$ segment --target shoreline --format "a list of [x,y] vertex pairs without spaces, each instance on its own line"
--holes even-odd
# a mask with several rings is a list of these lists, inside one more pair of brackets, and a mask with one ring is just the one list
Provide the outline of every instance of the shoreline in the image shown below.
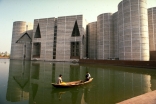
[[84,63],[87,64],[97,64],[101,65],[99,64],[106,65],[110,65],[119,66],[132,67],[147,68],[155,69],[156,67],[156,61],[135,61],[121,60],[101,60],[87,59],[81,59],[80,58],[79,63],[84,64]]
[[[135,67],[144,68],[148,68],[155,69],[156,67],[156,61],[138,61],[124,60],[101,60],[87,59],[79,59],[79,62],[76,63],[83,64],[91,64],[106,65],[120,66],[131,67]],[[8,57],[0,57],[0,59],[11,59]],[[52,62],[59,62],[57,61],[49,61]],[[29,60],[32,61],[34,60]]]
[[0,59],[11,59],[8,57],[0,57]]

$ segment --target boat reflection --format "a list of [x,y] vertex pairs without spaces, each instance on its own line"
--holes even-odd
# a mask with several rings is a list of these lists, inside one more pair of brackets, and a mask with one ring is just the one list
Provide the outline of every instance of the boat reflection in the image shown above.
[[87,104],[87,102],[89,99],[88,100],[89,96],[87,95],[91,95],[92,92],[90,92],[92,88],[92,84],[90,82],[88,85],[80,86],[81,87],[67,88],[53,88],[51,93],[52,97],[53,98],[51,98],[53,102],[60,102],[58,103],[63,104],[65,102],[68,104]]

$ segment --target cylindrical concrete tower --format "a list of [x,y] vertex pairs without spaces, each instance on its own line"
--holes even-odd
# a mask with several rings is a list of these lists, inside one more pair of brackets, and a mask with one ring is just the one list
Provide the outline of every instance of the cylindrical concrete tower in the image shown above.
[[113,25],[114,39],[114,58],[117,58],[118,60],[119,56],[119,41],[118,28],[118,12],[117,12],[113,14]]
[[148,23],[149,29],[148,27],[149,33],[149,44],[150,48],[149,46],[151,52],[152,51],[156,51],[156,7],[152,7],[154,8],[149,8],[148,11]]
[[97,18],[97,59],[109,59],[113,57],[114,57],[113,54],[113,24],[112,17],[112,13],[106,13],[99,15]]
[[97,57],[97,22],[91,22],[93,23],[89,23],[88,26],[88,31],[87,29],[88,33],[88,58],[91,59],[96,59]]
[[[31,23],[29,23],[27,24],[26,22],[22,21],[17,21],[13,23],[12,39],[11,48],[11,52],[10,59],[24,59],[24,57],[27,56],[25,55],[30,53],[27,53],[25,47],[26,47],[26,43],[23,43],[23,41],[24,41],[28,38],[29,40],[29,36],[27,35],[24,40],[20,41],[20,40],[22,37],[23,36],[24,38],[24,34],[25,34],[27,30],[28,32],[26,33],[30,34],[28,33],[32,34],[32,30],[31,32],[30,30],[33,28]],[[29,43],[30,45],[30,42]],[[29,57],[30,59],[30,56]]]
[[149,59],[149,45],[148,28],[148,24],[147,9],[147,5],[146,0],[123,0],[123,1],[119,3],[118,8],[119,15],[118,18],[119,18],[118,24],[119,44],[119,59],[122,60],[133,60],[148,61]]

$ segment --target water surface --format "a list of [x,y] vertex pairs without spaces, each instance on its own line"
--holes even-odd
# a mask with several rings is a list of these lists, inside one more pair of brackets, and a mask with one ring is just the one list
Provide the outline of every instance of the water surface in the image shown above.
[[[127,67],[112,66],[106,65],[82,64],[78,64],[63,62],[55,62],[33,61],[10,60],[8,59],[0,59],[0,104],[114,104],[121,101],[143,94],[152,91],[156,89],[156,70],[150,69],[139,68]],[[64,82],[69,81],[80,80],[78,79],[84,80],[85,75],[88,70],[92,77],[94,78],[92,82],[86,85],[73,88],[60,88],[62,89],[54,88],[51,84],[52,82],[56,82],[57,77],[62,73]]]

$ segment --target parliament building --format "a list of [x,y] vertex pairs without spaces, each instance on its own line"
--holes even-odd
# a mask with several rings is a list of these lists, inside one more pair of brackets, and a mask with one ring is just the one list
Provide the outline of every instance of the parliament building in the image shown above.
[[12,38],[11,49],[11,54],[10,59],[29,60],[57,61],[78,61],[85,58],[103,60],[132,60],[143,61],[156,60],[156,7],[151,8],[147,8],[147,0],[122,0],[118,5],[118,11],[114,13],[103,13],[98,15],[96,21],[89,23],[84,19],[83,15],[64,16],[56,18],[55,17],[49,18],[34,19],[34,23],[30,23],[23,21],[15,21],[13,24]]

